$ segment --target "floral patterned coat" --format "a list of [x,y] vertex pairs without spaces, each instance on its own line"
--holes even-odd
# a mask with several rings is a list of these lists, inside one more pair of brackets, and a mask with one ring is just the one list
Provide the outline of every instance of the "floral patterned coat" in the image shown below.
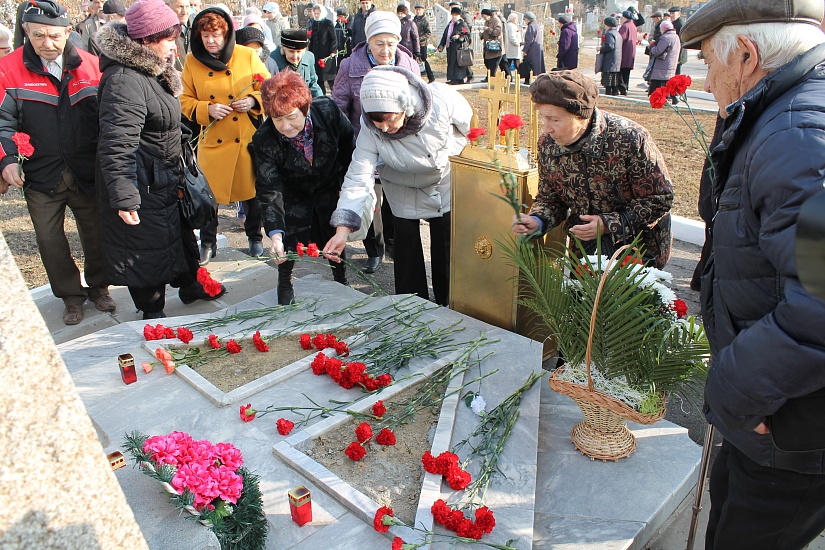
[[[656,268],[662,268],[668,262],[671,248],[671,224],[669,212],[673,201],[673,190],[663,158],[646,129],[629,119],[610,113],[595,109],[589,134],[568,149],[556,144],[549,134],[541,135],[538,145],[540,183],[538,193],[529,213],[541,219],[545,231],[566,222],[566,228],[580,223],[579,215],[600,215],[609,232],[602,237],[602,253],[608,254],[622,245],[631,242],[639,233],[643,234],[644,255]],[[596,240],[583,243],[589,254],[595,252]]]

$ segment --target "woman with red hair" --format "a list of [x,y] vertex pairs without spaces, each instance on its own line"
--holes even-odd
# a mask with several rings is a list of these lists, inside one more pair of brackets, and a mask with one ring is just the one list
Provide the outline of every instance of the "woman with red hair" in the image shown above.
[[[295,261],[285,261],[285,250],[295,250],[297,243],[326,243],[336,232],[329,222],[336,207],[342,183],[354,151],[354,133],[350,122],[333,100],[325,96],[313,98],[303,79],[295,71],[283,71],[264,82],[261,88],[262,106],[268,118],[253,135],[252,146],[257,164],[256,191],[265,230],[272,242],[271,251],[279,272],[277,291],[279,304],[286,305],[295,301],[291,278]],[[347,285],[345,265],[331,261],[334,281]]]
[[[243,201],[247,216],[244,224],[249,246],[249,255],[257,256],[263,255],[260,215],[255,199],[255,171],[248,146],[254,132],[261,122],[260,82],[271,75],[253,49],[235,43],[235,33],[231,17],[219,7],[208,7],[199,13],[193,22],[190,51],[187,55],[182,76],[184,90],[181,96],[182,111],[185,116],[208,130],[202,130],[198,144],[198,161],[218,202],[224,204]],[[200,264],[205,265],[216,253],[217,219],[201,230]]]

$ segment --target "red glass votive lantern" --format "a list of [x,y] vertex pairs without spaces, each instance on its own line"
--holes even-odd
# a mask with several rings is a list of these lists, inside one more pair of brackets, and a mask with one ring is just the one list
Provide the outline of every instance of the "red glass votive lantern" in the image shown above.
[[136,382],[137,378],[134,361],[132,354],[126,353],[118,356],[118,360],[122,379],[126,385]]
[[310,491],[305,486],[299,486],[289,491],[288,494],[290,509],[292,519],[297,525],[301,526],[312,521],[312,508]]

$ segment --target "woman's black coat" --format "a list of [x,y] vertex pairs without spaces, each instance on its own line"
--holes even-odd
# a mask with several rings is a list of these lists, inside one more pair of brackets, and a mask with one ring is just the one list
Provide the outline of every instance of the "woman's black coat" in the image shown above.
[[[459,49],[465,49],[469,47],[471,41],[470,30],[463,19],[459,19],[455,24],[451,36],[447,36],[450,22],[448,22],[439,44],[439,48],[446,46],[447,58],[447,80],[450,82],[463,82],[470,75],[469,68],[459,66],[457,59]],[[452,39],[453,35],[460,35],[459,39]]]
[[[177,190],[180,179],[181,109],[178,97],[182,90],[179,74],[171,65],[166,65],[152,51],[129,38],[124,24],[108,24],[97,31],[96,40],[101,49],[101,65],[102,75],[99,86],[99,137],[97,153],[96,182],[99,199],[103,247],[110,284],[142,288],[151,288],[191,276],[183,244]],[[139,225],[126,225],[118,215],[118,210],[136,210],[140,219]]]
[[250,146],[257,165],[256,193],[261,208],[263,223],[268,236],[273,230],[285,231],[284,242],[286,249],[293,251],[297,242],[309,243],[312,238],[320,238],[319,247],[336,232],[329,222],[332,214],[336,207],[343,179],[351,160],[354,147],[354,133],[348,118],[329,97],[314,98],[309,113],[313,127],[313,165],[283,136],[277,131],[271,119],[267,119],[255,133]]

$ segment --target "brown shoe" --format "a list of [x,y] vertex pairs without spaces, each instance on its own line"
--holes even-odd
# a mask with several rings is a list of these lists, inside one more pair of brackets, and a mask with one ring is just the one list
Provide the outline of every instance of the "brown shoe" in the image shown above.
[[76,325],[80,323],[84,318],[84,314],[82,305],[66,305],[64,310],[63,317],[64,324],[69,325]]
[[94,298],[90,298],[97,310],[105,312],[114,312],[116,309],[116,304],[109,294],[105,294]]

